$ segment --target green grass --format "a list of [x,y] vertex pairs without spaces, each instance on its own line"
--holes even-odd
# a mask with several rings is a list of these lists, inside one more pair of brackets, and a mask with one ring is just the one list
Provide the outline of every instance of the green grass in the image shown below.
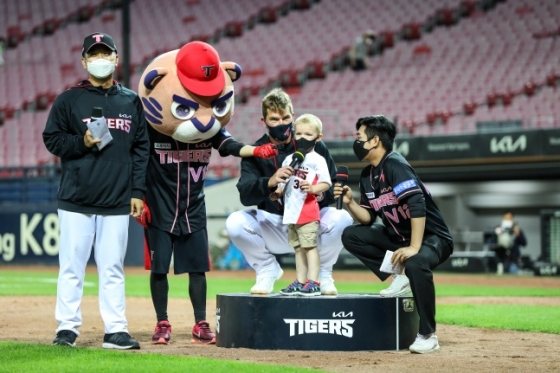
[[[94,348],[59,348],[47,345],[0,342],[0,355],[2,359],[0,366],[0,372],[95,372],[124,370],[137,373],[146,372],[152,373],[162,371],[161,355],[135,352],[126,353],[110,351]],[[507,305],[437,304],[437,323],[471,327],[502,329],[560,334],[560,307],[545,306]],[[226,361],[201,358],[177,356],[165,356],[165,372],[176,371],[249,372],[317,372],[317,370]],[[56,297],[57,269],[48,272],[0,271],[0,296],[28,296],[39,295]],[[499,297],[503,296],[522,297],[560,297],[560,287],[550,288],[508,286],[504,281],[504,286],[458,285],[436,284],[436,292],[439,297],[455,296]],[[208,276],[208,299],[214,299],[218,293],[247,292],[254,282],[253,277],[247,279],[214,277]],[[141,274],[127,274],[126,279],[126,292],[128,297],[149,297],[149,271]],[[337,281],[336,285],[340,293],[375,293],[387,287],[387,283],[380,283],[372,278],[370,282],[351,282]],[[170,297],[188,297],[188,276],[170,276]],[[97,295],[98,291],[96,274],[86,274],[84,295]],[[283,279],[276,284],[275,291],[289,283],[290,279]]]
[[[493,297],[506,296],[540,296],[549,297],[553,296],[560,297],[560,288],[517,287],[499,286],[462,285],[438,285],[436,281],[436,292],[437,296],[489,296]],[[341,292],[348,293],[376,293],[385,288],[390,284],[388,282],[384,283],[376,283],[336,282],[337,289]]]
[[0,366],[0,372],[53,373],[83,373],[114,372],[118,371],[139,373],[146,372],[154,373],[163,372],[204,372],[221,373],[244,372],[248,373],[323,372],[318,370],[285,366],[278,366],[202,358],[167,355],[112,351],[88,348],[73,348],[45,345],[4,342],[0,344],[0,356],[2,356],[2,362]]
[[459,305],[437,305],[437,319],[439,323],[471,327],[502,329],[537,332],[560,334],[560,307],[548,306],[495,305],[476,305],[463,304]]
[[[5,271],[0,273],[0,296],[7,295],[37,295],[56,296],[57,273],[53,270],[53,272],[33,272]],[[560,297],[560,288],[517,287],[505,286],[451,285],[440,285],[436,284],[436,296],[487,296],[491,297],[508,296],[521,296]],[[254,283],[254,279],[220,278],[208,276],[208,298],[212,299],[219,293],[226,293],[247,292]],[[149,282],[149,271],[144,274],[130,274],[126,276],[126,295],[130,297],[150,297]],[[337,281],[336,285],[340,293],[376,293],[388,286],[388,282],[382,283],[377,281],[365,282],[345,282]],[[170,274],[170,298],[182,298],[188,296],[188,275],[175,276]],[[98,279],[96,274],[87,274],[85,280],[84,295],[98,295]],[[282,279],[275,284],[276,291],[290,283],[292,279]]]

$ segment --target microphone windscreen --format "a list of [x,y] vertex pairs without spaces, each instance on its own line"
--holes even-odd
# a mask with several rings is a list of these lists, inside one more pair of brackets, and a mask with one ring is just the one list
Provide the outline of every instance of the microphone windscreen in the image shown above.
[[338,181],[347,181],[348,179],[349,170],[347,166],[340,166],[337,168],[336,179]]
[[302,164],[305,157],[305,154],[299,151],[296,151],[292,156],[292,160],[290,164],[290,167],[294,168],[299,165]]
[[298,159],[296,160],[300,163],[302,163],[305,157],[305,156],[302,152],[298,151],[296,151],[293,155],[293,159]]
[[103,109],[100,107],[94,107],[92,110],[91,118],[99,118],[103,117]]

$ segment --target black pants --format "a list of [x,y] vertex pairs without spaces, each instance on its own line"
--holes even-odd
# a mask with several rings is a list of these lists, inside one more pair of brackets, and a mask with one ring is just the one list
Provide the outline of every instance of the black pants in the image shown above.
[[[432,270],[445,261],[452,254],[452,243],[433,235],[425,236],[419,252],[404,262],[405,273],[409,279],[411,288],[419,315],[419,333],[423,335],[434,333],[436,329],[435,315],[436,311],[435,302],[435,290]],[[371,226],[357,225],[350,226],[345,229],[342,236],[342,242],[344,247],[364,263],[377,277],[383,281],[391,275],[380,271],[380,266],[387,250],[394,251],[402,247],[408,246],[410,242],[395,242],[390,240],[387,229],[382,224],[375,224]]]

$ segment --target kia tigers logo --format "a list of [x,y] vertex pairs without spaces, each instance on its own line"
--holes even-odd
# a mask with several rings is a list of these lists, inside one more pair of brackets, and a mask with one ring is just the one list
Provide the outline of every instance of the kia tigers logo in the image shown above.
[[96,43],[100,43],[102,39],[105,36],[100,34],[96,34],[91,36],[91,37],[96,40]]
[[201,66],[201,69],[205,71],[205,76],[206,78],[210,77],[211,71],[211,70],[215,68],[215,65],[208,65],[206,66]]

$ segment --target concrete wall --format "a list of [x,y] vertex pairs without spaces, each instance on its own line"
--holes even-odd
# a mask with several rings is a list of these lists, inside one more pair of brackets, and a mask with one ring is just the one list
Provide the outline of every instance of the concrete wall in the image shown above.
[[451,229],[468,228],[472,231],[483,231],[499,224],[503,212],[510,210],[516,214],[515,218],[519,225],[525,232],[528,244],[522,251],[522,255],[528,255],[533,259],[537,259],[541,253],[541,231],[540,210],[545,209],[560,209],[560,181],[501,181],[494,182],[433,183],[427,184],[448,224]]

